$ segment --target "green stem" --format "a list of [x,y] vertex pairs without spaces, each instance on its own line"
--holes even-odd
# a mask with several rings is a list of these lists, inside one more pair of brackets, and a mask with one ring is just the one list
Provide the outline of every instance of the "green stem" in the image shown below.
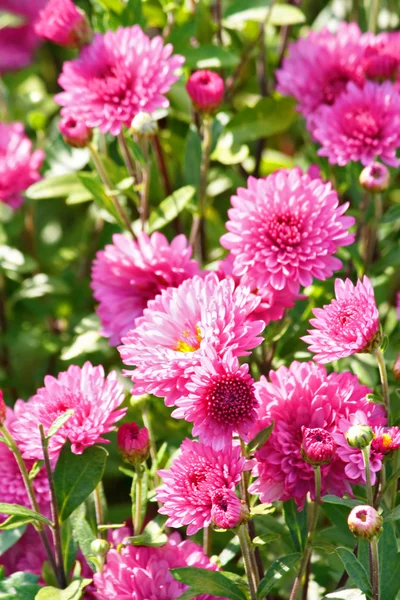
[[376,30],[377,20],[379,9],[379,0],[371,0],[370,5],[369,21],[368,26],[369,32],[370,30],[374,34]]
[[[150,446],[150,454],[152,462],[153,468],[156,463],[157,459],[157,449],[154,436],[154,433],[149,413],[147,402],[144,402],[142,408],[142,417],[144,425],[148,431]],[[154,477],[154,487],[159,487],[160,479],[156,471]]]
[[377,360],[382,388],[383,392],[384,404],[390,421],[390,399],[388,379],[386,365],[383,354],[380,348],[376,348],[374,351],[374,354]]
[[132,492],[134,490],[135,499],[134,506],[132,509],[133,515],[134,531],[134,535],[138,535],[141,533],[142,525],[142,518],[141,514],[142,506],[142,476],[141,465],[137,468],[135,477],[132,483]]
[[106,538],[106,532],[101,530],[99,532],[99,526],[104,525],[105,521],[102,498],[102,486],[101,481],[96,487],[93,493],[93,497],[95,509],[96,519],[98,530],[98,537],[101,539]]
[[[391,491],[391,503],[390,505],[393,510],[396,507],[397,491],[398,475],[397,477],[395,476],[392,484]],[[398,450],[394,452],[393,461],[393,473],[395,473],[399,471],[400,456],[400,451]]]
[[140,206],[139,211],[142,230],[144,230],[148,218],[149,208],[149,198],[150,176],[151,166],[149,148],[149,139],[145,136],[142,141],[141,147],[145,161],[145,164],[142,170],[142,186],[141,193]]
[[379,575],[379,563],[378,544],[378,540],[375,535],[370,542],[370,566],[371,576],[372,596],[372,600],[379,600],[380,595],[379,590],[380,586]]
[[210,526],[203,529],[203,550],[206,555],[209,556],[211,555],[212,545],[212,530],[211,526]]
[[248,533],[247,528],[245,523],[242,523],[238,529],[238,535],[240,543],[244,564],[246,575],[247,576],[251,600],[256,600],[257,596],[258,576],[254,570],[251,555],[252,554],[251,543]]
[[370,459],[370,444],[368,446],[362,449],[365,471],[366,485],[367,499],[367,503],[371,506],[373,506],[373,492],[371,482]]

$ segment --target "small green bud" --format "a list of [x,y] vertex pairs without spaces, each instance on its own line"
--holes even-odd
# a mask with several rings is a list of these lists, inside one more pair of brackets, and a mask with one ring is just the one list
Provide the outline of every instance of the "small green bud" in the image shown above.
[[100,539],[95,539],[91,544],[91,549],[92,553],[96,556],[104,557],[110,549],[111,545],[106,540]]
[[353,426],[347,431],[345,435],[347,442],[351,447],[360,449],[364,449],[370,444],[373,439],[374,435],[372,428],[368,425],[359,424]]

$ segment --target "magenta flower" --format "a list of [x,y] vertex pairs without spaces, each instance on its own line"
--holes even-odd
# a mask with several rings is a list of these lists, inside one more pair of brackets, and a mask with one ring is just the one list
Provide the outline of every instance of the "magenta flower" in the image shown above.
[[380,454],[385,455],[390,453],[400,448],[400,429],[396,426],[391,427],[376,427],[374,430],[374,438],[371,443],[371,448]]
[[[120,600],[124,599],[141,600],[145,599],[160,600],[173,600],[181,596],[188,587],[173,578],[169,569],[189,566],[211,570],[216,570],[217,566],[209,560],[200,546],[189,540],[181,541],[179,534],[175,533],[169,537],[167,544],[159,548],[140,546],[126,546],[119,552],[115,550],[108,551],[107,561],[103,572],[94,574],[94,581],[97,591],[97,599],[102,600]],[[211,600],[212,596],[204,594],[195,598],[198,600]]]
[[163,289],[180,285],[183,281],[199,273],[198,263],[191,258],[192,249],[184,235],[177,235],[170,244],[163,234],[156,232],[150,237],[141,231],[135,241],[118,233],[113,236],[113,244],[107,245],[104,250],[98,252],[92,268],[92,287],[95,299],[100,303],[97,312],[101,320],[103,336],[110,337],[110,344],[118,345],[130,329],[134,328],[136,318],[142,315],[149,300],[153,300]]
[[390,175],[389,171],[385,165],[378,163],[373,163],[370,165],[365,167],[360,174],[359,180],[362,187],[368,191],[373,192],[371,193],[385,191],[388,187],[390,182]]
[[212,347],[205,349],[205,354],[200,359],[200,364],[196,367],[186,386],[188,393],[175,402],[178,407],[171,415],[176,418],[182,418],[194,424],[192,434],[199,437],[201,442],[210,445],[216,450],[221,450],[224,446],[232,444],[232,433],[238,433],[241,438],[247,441],[249,433],[257,417],[258,400],[256,400],[254,392],[254,382],[249,373],[249,368],[247,364],[240,365],[238,360],[229,349],[221,359]]
[[400,146],[400,95],[389,81],[380,85],[372,82],[367,82],[362,90],[352,83],[349,83],[346,90],[331,107],[321,106],[312,118],[311,128],[313,136],[322,146],[318,153],[322,156],[326,156],[331,164],[345,165],[352,161],[359,161],[364,165],[368,165],[374,162],[377,157],[390,166],[396,166],[400,164],[396,156],[396,151]]
[[321,105],[332,105],[346,87],[347,83],[351,81],[358,85],[363,86],[362,58],[363,50],[360,44],[361,33],[357,23],[341,23],[336,35],[325,29],[318,32],[311,31],[306,38],[298,40],[289,44],[288,56],[284,59],[282,69],[277,70],[278,90],[282,94],[295,97],[299,104],[299,110],[306,116],[313,112]]
[[61,112],[63,116],[74,118],[78,122],[82,121],[89,128],[98,127],[103,134],[109,132],[113,135],[118,135],[124,125],[129,127],[134,116],[140,112],[151,112],[170,105],[165,96],[171,86],[178,78],[176,71],[184,62],[183,57],[176,55],[171,57],[172,48],[170,44],[164,46],[161,37],[149,38],[138,25],[100,34],[96,34],[91,44],[82,49],[79,58],[65,63],[58,83],[65,91],[56,95],[55,99],[57,103],[64,107]]
[[162,514],[168,515],[167,526],[174,527],[187,526],[187,534],[192,535],[202,528],[208,527],[212,521],[212,497],[214,492],[219,489],[228,489],[234,491],[237,484],[245,467],[245,459],[240,456],[240,446],[225,446],[221,451],[215,451],[212,447],[187,439],[182,443],[179,455],[172,464],[169,470],[162,470],[158,472],[163,481],[163,485],[157,489],[157,500],[165,505],[158,510]]
[[92,36],[90,25],[84,12],[76,6],[72,0],[50,0],[40,13],[38,21],[35,24],[35,31],[37,35],[53,42],[59,45],[69,47],[80,47],[89,42]]
[[217,528],[228,529],[237,527],[244,519],[248,518],[248,510],[244,502],[240,500],[232,489],[222,488],[213,492],[211,499],[212,503],[211,514],[212,522]]
[[82,148],[86,146],[90,142],[92,138],[92,130],[86,127],[82,122],[78,122],[74,119],[70,117],[63,117],[59,123],[59,129],[62,135],[65,142],[73,147]]
[[[256,385],[256,394],[260,401],[259,418],[254,434],[274,422],[274,428],[271,435],[263,447],[256,452],[256,463],[253,473],[257,478],[249,489],[251,493],[259,494],[262,502],[294,499],[299,507],[303,506],[308,492],[314,498],[314,468],[302,458],[303,427],[311,429],[322,429],[332,435],[338,447],[332,461],[321,467],[322,479],[322,493],[341,496],[346,492],[350,494],[353,478],[346,474],[347,458],[353,450],[348,446],[349,454],[344,457],[339,451],[347,443],[343,433],[339,429],[339,422],[360,410],[364,412],[371,426],[384,425],[386,421],[385,412],[382,406],[369,403],[365,397],[371,390],[360,384],[355,376],[348,372],[328,374],[325,368],[312,362],[302,363],[294,361],[289,368],[281,366],[277,371],[271,371],[269,382],[264,376]],[[336,436],[336,432],[340,432],[340,440]]]
[[22,205],[23,200],[21,193],[25,190],[32,184],[40,179],[39,171],[45,156],[42,150],[32,150],[32,142],[25,136],[23,124],[19,122],[9,123],[0,123],[0,200],[15,209]]
[[136,328],[128,332],[119,349],[123,362],[136,367],[135,371],[124,370],[124,374],[134,381],[133,394],[151,393],[164,398],[167,406],[171,406],[182,396],[186,394],[185,386],[195,366],[199,364],[206,348],[212,347],[221,357],[229,348],[234,356],[245,356],[263,340],[259,335],[264,328],[264,322],[251,319],[250,316],[259,303],[259,299],[242,286],[235,287],[232,280],[225,279],[220,281],[215,273],[211,273],[202,278],[197,276],[185,281],[177,288],[169,288],[149,302],[142,316],[135,321]]
[[278,291],[285,289],[293,295],[299,292],[300,285],[307,286],[312,283],[313,277],[323,280],[332,276],[334,270],[341,268],[342,263],[334,255],[339,247],[351,244],[355,236],[347,231],[354,222],[352,217],[342,216],[349,204],[339,205],[338,196],[330,184],[303,174],[299,168],[291,169],[281,170],[263,179],[248,178],[248,188],[238,188],[237,195],[230,198],[233,208],[228,211],[230,220],[226,223],[229,232],[221,237],[221,244],[234,255],[233,274],[243,278],[242,282],[252,289],[272,288]]
[[149,433],[146,427],[141,428],[134,422],[130,423],[125,423],[118,428],[117,439],[118,448],[122,456],[125,461],[134,465],[145,461],[148,457],[150,448],[149,437]]
[[214,112],[223,100],[224,92],[224,80],[216,73],[209,70],[200,70],[193,73],[189,78],[186,85],[187,91],[195,107],[199,110],[205,112]]
[[316,318],[310,319],[310,324],[315,328],[307,331],[310,335],[300,338],[309,345],[309,351],[316,353],[313,359],[320,363],[328,363],[356,353],[369,352],[379,343],[380,336],[379,329],[379,315],[372,286],[368,278],[364,276],[363,280],[358,280],[355,287],[349,279],[344,280],[335,279],[335,294],[336,298],[322,308],[314,308],[313,312]]
[[62,447],[68,439],[71,443],[71,450],[76,454],[81,454],[86,447],[99,443],[109,443],[101,436],[115,429],[115,423],[125,415],[126,409],[119,408],[124,399],[123,387],[117,380],[116,372],[112,372],[105,378],[103,366],[93,366],[87,361],[82,368],[74,365],[70,366],[67,371],[59,374],[57,379],[51,376],[45,376],[44,384],[25,406],[18,419],[12,425],[12,432],[24,457],[37,460],[42,458],[42,451],[39,428],[39,424],[43,425],[46,434],[56,418],[71,409],[75,412],[49,441],[49,453],[51,458],[57,457]]
[[374,36],[368,33],[363,36],[363,39],[365,47],[363,57],[363,68],[366,78],[375,81],[396,80],[399,74],[400,58],[400,37],[399,32],[383,32]]

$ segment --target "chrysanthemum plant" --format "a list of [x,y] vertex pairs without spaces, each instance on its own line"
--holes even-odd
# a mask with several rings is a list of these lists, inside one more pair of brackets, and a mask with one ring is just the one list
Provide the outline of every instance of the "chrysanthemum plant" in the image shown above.
[[399,346],[400,292],[398,155],[400,144],[400,31],[376,31],[378,24],[397,23],[390,4],[352,2],[350,23],[335,17],[336,2],[317,15],[313,2],[300,11],[298,3],[108,0],[9,0],[0,7],[0,454],[0,598],[7,600],[155,600],[228,598],[232,600],[398,600],[400,592],[398,479],[400,475]]

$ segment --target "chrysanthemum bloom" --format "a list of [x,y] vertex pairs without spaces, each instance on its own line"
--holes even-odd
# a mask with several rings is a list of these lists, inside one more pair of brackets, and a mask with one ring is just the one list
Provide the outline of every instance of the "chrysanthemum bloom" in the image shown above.
[[239,499],[233,490],[224,488],[214,491],[211,498],[212,502],[211,517],[214,525],[219,528],[226,529],[235,528],[248,518],[248,510],[244,502]]
[[6,576],[9,576],[17,572],[25,572],[40,576],[42,575],[42,569],[47,557],[38,534],[32,525],[28,525],[26,531],[20,539],[13,546],[0,556],[0,565],[4,567]]
[[363,280],[358,280],[355,287],[349,279],[344,280],[335,279],[335,294],[336,298],[322,308],[314,308],[313,312],[316,318],[310,319],[310,324],[316,329],[308,330],[309,335],[300,338],[309,345],[309,350],[315,353],[314,360],[321,363],[328,363],[356,353],[363,353],[372,351],[380,342],[379,315],[372,286],[368,278],[364,276]]
[[82,122],[89,128],[98,127],[103,134],[109,132],[113,135],[118,135],[124,125],[129,127],[134,116],[140,112],[153,112],[157,109],[168,107],[169,103],[165,96],[171,86],[178,78],[175,71],[184,63],[184,58],[178,55],[172,56],[172,45],[164,45],[161,37],[149,38],[138,25],[101,34],[96,34],[91,44],[82,49],[79,58],[65,63],[58,83],[65,91],[55,96],[56,102],[64,107],[61,114]]
[[143,315],[135,321],[136,328],[128,333],[119,349],[123,362],[127,365],[137,366],[135,371],[124,371],[125,375],[131,377],[135,384],[132,390],[133,394],[151,393],[164,398],[167,406],[172,406],[176,400],[186,393],[185,385],[194,367],[198,365],[205,349],[212,346],[221,357],[229,348],[234,356],[245,356],[263,340],[259,335],[264,328],[264,322],[253,320],[249,318],[259,303],[259,299],[242,286],[235,287],[233,280],[220,280],[214,272],[203,278],[197,276],[185,281],[177,288],[169,288],[148,303]]
[[36,34],[59,45],[69,47],[80,47],[90,42],[92,36],[92,32],[87,18],[84,12],[80,9],[70,0],[50,0],[40,13],[38,21],[35,24],[35,30]]
[[39,171],[45,156],[43,150],[38,150],[32,151],[32,142],[25,136],[23,124],[19,122],[9,123],[0,123],[0,200],[15,209],[19,207],[23,201],[21,193],[25,190],[32,184],[40,179]]
[[360,175],[359,180],[362,187],[368,191],[373,192],[380,192],[385,190],[388,188],[390,181],[390,175],[388,170],[386,166],[379,163],[374,163],[366,167],[365,166]]
[[288,55],[283,62],[283,67],[277,71],[278,91],[283,94],[295,97],[299,104],[299,110],[306,116],[313,112],[321,105],[331,105],[344,90],[349,80],[361,86],[363,82],[362,57],[363,50],[360,45],[361,31],[356,23],[341,23],[336,35],[326,29],[316,32],[311,31],[305,39],[300,39],[289,44]]
[[245,465],[245,460],[240,454],[240,446],[226,446],[220,451],[215,451],[212,447],[186,438],[182,444],[179,455],[172,464],[169,470],[162,470],[158,472],[163,481],[163,485],[157,489],[157,500],[165,505],[158,510],[162,514],[168,515],[167,526],[174,527],[187,526],[187,534],[192,535],[202,528],[208,527],[212,521],[212,496],[215,491],[222,488],[229,489],[234,491]]
[[321,428],[315,428],[311,429],[303,426],[302,431],[301,455],[305,461],[315,467],[320,465],[329,464],[333,460],[336,450],[336,444],[331,434],[327,431]]
[[396,151],[400,146],[400,95],[389,81],[380,85],[373,82],[367,82],[362,90],[350,82],[346,90],[331,107],[324,106],[320,107],[313,117],[312,133],[314,137],[322,146],[318,151],[319,155],[328,157],[329,163],[343,166],[352,161],[359,161],[364,165],[370,165],[379,157],[381,161],[392,166],[396,166],[400,164],[396,156]]
[[6,407],[2,390],[0,388],[0,427],[5,422],[6,418]]
[[374,437],[371,443],[371,448],[380,454],[385,455],[390,453],[400,448],[400,429],[395,426],[393,427],[378,427],[374,428]]
[[348,525],[350,530],[355,536],[363,539],[370,540],[380,534],[382,530],[383,519],[376,510],[376,509],[369,505],[360,505],[353,508],[350,513],[348,519]]
[[343,216],[349,204],[339,205],[338,196],[330,184],[303,174],[299,168],[281,170],[263,179],[248,178],[248,188],[238,188],[237,195],[230,198],[233,208],[229,210],[228,233],[222,236],[220,243],[234,255],[233,275],[243,277],[242,281],[252,289],[270,287],[277,291],[285,289],[296,295],[299,291],[300,285],[307,286],[312,283],[313,277],[323,280],[332,276],[334,270],[341,268],[342,262],[334,256],[339,247],[351,244],[355,236],[347,231],[354,222],[353,217]]
[[[182,542],[179,534],[175,533],[169,537],[167,544],[159,548],[127,546],[119,552],[112,550],[107,554],[107,562],[102,573],[94,574],[94,582],[97,589],[97,596],[99,600],[118,600],[123,599],[142,600],[148,598],[155,600],[172,600],[181,596],[189,587],[173,578],[170,569],[189,566],[211,570],[216,570],[217,566],[209,560],[200,546],[188,540]],[[204,594],[195,598],[199,600],[211,600],[212,596]]]
[[137,242],[121,234],[114,234],[113,244],[107,245],[104,250],[98,252],[92,268],[92,287],[95,299],[100,303],[97,312],[101,320],[103,336],[110,337],[110,343],[116,345],[120,343],[121,339],[135,325],[135,319],[143,314],[149,300],[153,299],[164,289],[178,286],[184,281],[199,273],[198,263],[191,258],[192,249],[184,235],[177,235],[170,244],[163,234],[156,232],[150,237],[143,232],[139,232]]
[[118,428],[117,439],[118,448],[124,460],[129,463],[135,465],[144,462],[148,457],[150,448],[149,437],[149,433],[146,427],[141,428],[134,422],[130,423],[125,423]]
[[[355,413],[360,409],[366,413],[367,422],[373,426],[384,425],[386,421],[384,407],[367,402],[366,395],[371,392],[366,386],[360,385],[356,377],[348,372],[328,374],[325,368],[312,362],[302,363],[295,361],[288,367],[282,367],[270,373],[270,382],[263,377],[256,385],[256,394],[260,400],[259,417],[254,434],[275,422],[274,428],[268,440],[256,453],[257,464],[254,469],[254,474],[257,478],[250,488],[250,492],[259,494],[263,503],[294,498],[298,506],[302,507],[309,492],[314,499],[314,468],[302,458],[303,427],[311,429],[322,429],[332,435],[336,444],[339,443],[334,435],[342,418]],[[322,493],[342,496],[344,492],[351,493],[350,480],[345,473],[346,462],[340,458],[338,447],[331,463],[321,467],[322,479]],[[342,433],[341,440],[350,450]]]
[[89,361],[81,368],[72,364],[66,372],[60,373],[57,378],[46,376],[44,382],[45,387],[39,389],[26,405],[26,409],[12,425],[12,432],[24,457],[32,459],[41,459],[43,455],[38,424],[43,424],[45,435],[56,418],[69,410],[74,410],[73,414],[51,439],[49,445],[50,458],[56,457],[67,440],[71,441],[71,450],[76,454],[81,454],[86,447],[99,443],[109,443],[101,436],[115,429],[115,423],[125,415],[126,409],[118,408],[124,400],[123,386],[117,381],[116,373],[112,372],[105,378],[103,366],[93,366]]
[[63,137],[64,141],[68,144],[73,147],[82,148],[86,146],[92,139],[92,130],[86,127],[83,122],[78,122],[74,119],[70,117],[63,117],[59,123],[59,129]]
[[187,91],[194,105],[198,110],[209,113],[215,111],[222,101],[224,94],[224,80],[216,73],[209,70],[200,70],[193,73],[189,78],[186,85]]
[[240,366],[238,359],[232,355],[230,349],[221,359],[213,348],[206,348],[205,355],[201,357],[199,366],[194,368],[194,372],[186,386],[187,394],[175,402],[178,407],[171,415],[176,418],[182,418],[194,424],[192,434],[199,437],[200,441],[213,446],[216,451],[232,443],[232,433],[238,433],[241,438],[248,441],[248,435],[257,417],[258,401],[255,396],[254,381],[249,373],[249,367],[247,363]]

